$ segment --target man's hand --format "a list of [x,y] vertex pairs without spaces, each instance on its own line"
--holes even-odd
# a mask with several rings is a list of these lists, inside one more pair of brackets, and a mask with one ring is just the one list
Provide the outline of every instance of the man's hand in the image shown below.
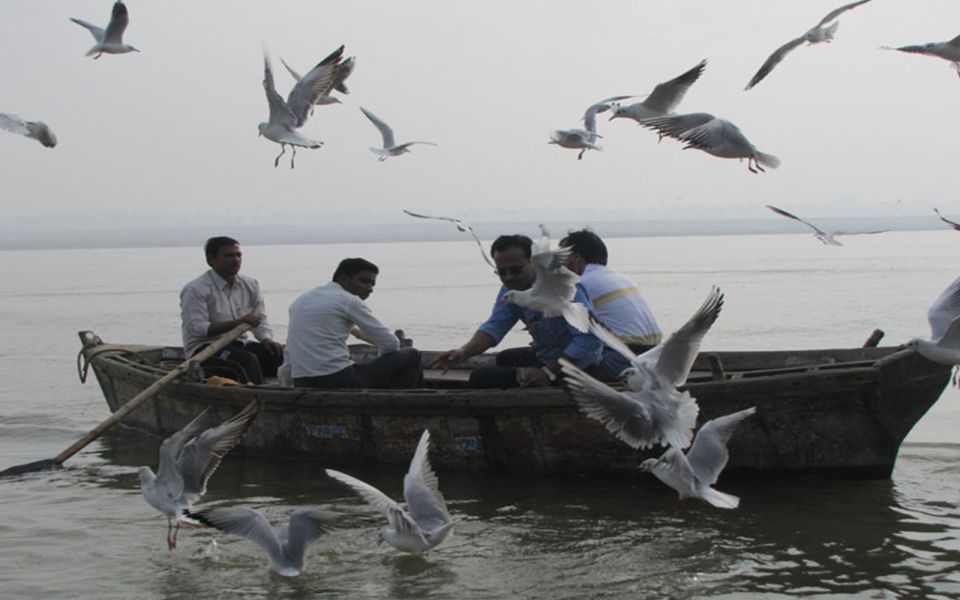
[[266,339],[261,342],[266,349],[271,353],[277,356],[283,356],[284,349],[283,345],[271,339]]
[[264,318],[264,315],[259,313],[252,312],[246,315],[245,315],[238,320],[248,324],[252,327],[256,328]]
[[544,368],[531,368],[523,382],[523,387],[545,387],[550,386],[553,381]]
[[458,348],[456,349],[448,350],[436,356],[428,365],[431,368],[441,368],[443,373],[447,372],[450,363],[458,362],[465,358],[465,354],[462,348]]

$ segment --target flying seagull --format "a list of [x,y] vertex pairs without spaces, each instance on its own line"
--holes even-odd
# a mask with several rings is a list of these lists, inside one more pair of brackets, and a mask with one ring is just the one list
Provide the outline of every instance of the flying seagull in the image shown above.
[[[255,400],[238,413],[220,425],[197,434],[206,419],[208,408],[182,429],[165,440],[160,446],[158,471],[156,475],[149,467],[141,467],[138,472],[143,496],[148,503],[166,516],[168,521],[167,543],[170,550],[176,548],[176,538],[181,522],[187,518],[186,512],[205,494],[207,481],[220,464],[225,454],[237,445],[258,414],[259,404]],[[176,521],[176,530],[172,527]]]
[[446,221],[453,223],[459,231],[470,233],[480,249],[481,255],[488,265],[495,269],[496,267],[484,250],[482,243],[472,227],[462,221],[462,220],[449,217],[435,216],[430,216],[416,213],[403,209],[404,213],[410,216],[423,219],[432,219]]
[[671,80],[658,84],[653,90],[643,101],[626,106],[616,107],[610,119],[623,118],[633,119],[640,124],[647,118],[661,116],[673,113],[693,83],[697,81],[704,71],[707,61],[703,60],[688,71]]
[[381,512],[387,519],[389,526],[380,529],[379,538],[399,550],[418,555],[431,549],[443,541],[451,531],[453,525],[444,500],[439,488],[438,480],[430,465],[428,456],[429,430],[424,430],[404,479],[404,496],[409,510],[404,511],[399,504],[376,488],[347,474],[331,469],[325,469],[328,475],[349,487],[369,504]]
[[56,137],[52,131],[44,122],[38,121],[27,121],[16,115],[5,113],[0,113],[0,128],[10,132],[20,134],[32,139],[39,141],[45,147],[52,148],[56,146],[57,142]]
[[614,96],[593,104],[585,111],[583,118],[585,129],[570,129],[556,130],[552,132],[549,144],[556,144],[565,148],[580,149],[577,159],[580,160],[587,149],[602,150],[602,148],[596,145],[596,139],[603,137],[596,133],[596,115],[615,107],[617,102],[634,96]]
[[754,173],[765,172],[764,167],[777,168],[781,161],[775,156],[761,152],[752,144],[735,124],[708,113],[689,113],[650,118],[640,122],[643,126],[657,131],[660,137],[672,137],[685,143],[684,149],[697,149],[721,158],[747,159],[749,170]]
[[947,219],[941,215],[938,209],[934,207],[934,211],[941,220],[949,225],[955,229],[955,230],[960,231],[960,223]]
[[400,144],[396,144],[393,131],[385,122],[371,112],[362,107],[360,109],[367,118],[374,124],[381,134],[383,142],[383,148],[370,148],[373,153],[378,155],[378,161],[385,161],[388,157],[395,156],[410,152],[409,146],[416,144],[438,145],[432,142],[420,141],[413,141]]
[[920,54],[937,57],[950,62],[960,77],[960,35],[947,42],[932,42],[920,45],[912,45],[900,47],[882,47],[882,49],[893,50],[908,53]]
[[664,483],[677,491],[680,499],[697,498],[719,508],[734,509],[739,505],[739,498],[735,496],[715,490],[712,486],[717,480],[729,457],[727,443],[735,430],[741,422],[756,412],[755,406],[747,409],[711,420],[704,424],[697,433],[686,456],[680,449],[672,447],[667,450],[657,459],[647,459],[640,464],[639,469],[652,473]]
[[296,131],[305,124],[310,111],[319,98],[329,94],[339,76],[342,65],[341,59],[344,48],[342,45],[296,82],[285,102],[276,90],[269,55],[264,48],[264,79],[263,84],[269,106],[269,121],[258,124],[259,134],[281,145],[282,150],[275,160],[276,168],[288,145],[292,147],[291,167],[293,169],[297,146],[313,149],[318,148],[324,143],[304,137]]
[[139,52],[139,50],[123,42],[122,37],[129,21],[128,11],[122,0],[118,0],[113,4],[111,18],[106,30],[80,19],[72,18],[70,20],[88,30],[96,41],[96,43],[85,55],[97,59],[103,54],[121,54],[131,52]]
[[190,512],[189,516],[199,522],[228,533],[243,536],[254,542],[268,554],[270,568],[281,576],[298,576],[305,567],[305,556],[308,545],[329,530],[329,524],[339,516],[321,509],[308,509],[298,510],[292,513],[287,524],[274,530],[262,513],[254,509],[246,507],[212,507]]
[[[319,96],[315,102],[316,105],[326,105],[340,103],[340,100],[329,93],[334,90],[344,94],[350,94],[345,81],[353,72],[355,65],[355,57],[349,57],[342,62],[337,71],[337,75],[330,90],[325,94]],[[281,62],[294,79],[299,82],[303,77],[285,62],[281,56]]]
[[921,355],[930,360],[942,364],[952,366],[960,365],[960,278],[956,278],[941,294],[929,309],[927,315],[931,331],[931,336],[930,340],[915,338],[908,342],[907,346],[915,348]]
[[744,88],[747,92],[762,80],[784,59],[787,54],[805,42],[809,45],[825,42],[829,43],[833,40],[839,23],[836,19],[845,12],[866,3],[871,0],[861,0],[842,6],[828,13],[821,21],[798,38],[792,40],[783,45],[771,54]]
[[862,231],[837,231],[827,232],[820,229],[811,223],[800,218],[784,210],[771,205],[766,205],[767,208],[780,215],[800,222],[812,229],[815,237],[825,245],[838,246],[844,245],[836,238],[842,235],[875,234],[890,231],[886,229],[882,230]]
[[574,301],[578,276],[566,266],[571,252],[570,247],[553,250],[550,247],[550,236],[545,227],[540,224],[541,234],[530,260],[537,276],[532,285],[528,290],[508,290],[502,300],[543,313],[544,317],[562,316],[572,326],[582,332],[587,332],[589,328],[590,315],[585,305]]

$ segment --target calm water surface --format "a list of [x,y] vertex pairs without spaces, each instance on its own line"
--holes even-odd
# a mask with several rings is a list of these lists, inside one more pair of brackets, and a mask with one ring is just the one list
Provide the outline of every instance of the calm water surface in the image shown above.
[[[440,482],[457,523],[454,536],[424,558],[405,556],[375,542],[380,519],[343,488],[322,476],[323,462],[278,463],[250,457],[229,456],[210,483],[208,502],[253,505],[278,522],[295,506],[318,505],[345,513],[338,528],[311,549],[305,574],[292,580],[270,574],[258,549],[245,540],[197,530],[182,531],[176,552],[165,549],[165,520],[140,499],[135,468],[155,464],[158,440],[128,429],[112,432],[70,461],[64,470],[0,482],[0,596],[14,598],[385,598],[644,598],[755,597],[960,598],[960,393],[950,388],[907,438],[890,481],[720,481],[717,487],[743,497],[740,510],[723,511],[687,502],[674,514],[665,511],[676,496],[657,481],[440,472]],[[715,282],[727,292],[724,312],[706,340],[706,349],[814,348],[859,346],[875,327],[885,330],[890,345],[927,333],[926,308],[956,275],[957,235],[946,232],[891,233],[851,240],[844,248],[825,248],[806,235],[626,239],[610,240],[611,264],[638,279],[665,330],[682,324]],[[204,268],[200,249],[166,249],[0,252],[4,284],[0,297],[6,344],[0,350],[0,467],[51,457],[108,414],[98,387],[76,381],[77,330],[91,329],[109,341],[179,344],[178,289]],[[285,337],[286,307],[299,292],[327,280],[339,258],[364,255],[383,270],[370,304],[388,326],[401,327],[424,349],[458,346],[487,313],[497,282],[470,242],[306,246],[245,247],[245,271],[261,279],[271,319],[281,339]],[[354,473],[396,497],[401,496],[402,469],[368,467]],[[524,344],[524,334],[516,333],[506,343]]]

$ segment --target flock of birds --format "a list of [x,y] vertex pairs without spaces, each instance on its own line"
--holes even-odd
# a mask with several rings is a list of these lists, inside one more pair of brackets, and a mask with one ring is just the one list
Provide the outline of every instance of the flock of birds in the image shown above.
[[[702,62],[678,77],[657,85],[643,101],[624,106],[622,101],[635,97],[630,95],[613,96],[589,106],[583,116],[584,128],[554,130],[548,143],[579,150],[578,159],[588,150],[601,150],[596,124],[597,115],[611,110],[611,119],[626,118],[657,132],[660,138],[671,137],[685,144],[684,148],[698,149],[721,158],[746,159],[750,172],[759,173],[779,166],[780,162],[776,156],[759,151],[735,124],[706,112],[675,114],[675,110],[690,87],[703,73],[707,61]],[[281,145],[281,152],[274,161],[275,168],[290,145],[292,152],[290,165],[293,169],[297,148],[317,149],[324,143],[298,133],[316,107],[341,102],[332,92],[349,93],[344,82],[355,69],[355,58],[342,59],[342,45],[303,76],[281,60],[296,82],[285,101],[277,92],[268,53],[264,48],[264,87],[269,107],[269,119],[259,125],[260,135]],[[873,0],[858,0],[831,11],[804,34],[782,45],[770,55],[744,88],[750,90],[764,79],[794,50],[804,44],[829,43],[834,39],[841,14]],[[140,51],[122,40],[129,21],[128,9],[121,0],[116,0],[106,29],[76,18],[70,19],[89,31],[96,42],[86,54],[98,60],[103,54],[122,54]],[[57,140],[51,129],[41,121],[28,121],[12,114],[0,113],[0,128],[37,140],[46,147],[55,147]],[[396,143],[393,130],[380,118],[361,106],[361,111],[376,127],[382,138],[382,146],[371,148],[380,161],[409,152],[413,144],[437,145],[433,142],[419,141]],[[884,49],[933,56],[949,61],[960,76],[960,35],[952,40]]]

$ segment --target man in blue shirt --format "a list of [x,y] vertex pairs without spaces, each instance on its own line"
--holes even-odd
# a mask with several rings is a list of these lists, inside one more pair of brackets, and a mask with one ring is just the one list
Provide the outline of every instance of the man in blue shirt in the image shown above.
[[[450,363],[461,361],[497,345],[518,321],[522,321],[533,338],[531,346],[505,350],[498,353],[495,366],[473,369],[470,378],[471,387],[484,387],[545,386],[554,381],[560,372],[558,358],[563,357],[600,380],[609,381],[616,379],[621,371],[628,366],[626,360],[614,352],[605,352],[599,339],[588,333],[582,333],[567,323],[563,316],[544,318],[543,313],[503,301],[504,294],[509,290],[526,290],[532,286],[536,276],[531,260],[532,240],[524,235],[505,235],[497,238],[491,246],[491,254],[496,266],[496,272],[502,283],[490,316],[463,346],[439,354],[430,365],[445,370]],[[592,308],[585,291],[578,285],[574,301]]]

